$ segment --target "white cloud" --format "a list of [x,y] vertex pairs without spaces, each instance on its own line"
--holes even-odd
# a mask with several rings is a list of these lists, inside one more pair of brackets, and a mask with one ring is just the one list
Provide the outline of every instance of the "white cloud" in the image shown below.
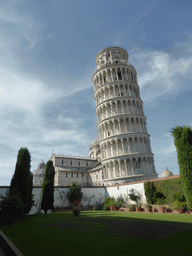
[[179,59],[175,59],[171,54],[161,51],[146,51],[148,52],[136,53],[132,55],[132,59],[134,59],[135,66],[137,67],[138,75],[138,83],[143,92],[142,93],[142,98],[145,102],[148,101],[152,101],[157,98],[168,93],[171,93],[187,89],[187,85],[186,80],[191,80],[190,75],[192,71],[192,56],[186,56]]

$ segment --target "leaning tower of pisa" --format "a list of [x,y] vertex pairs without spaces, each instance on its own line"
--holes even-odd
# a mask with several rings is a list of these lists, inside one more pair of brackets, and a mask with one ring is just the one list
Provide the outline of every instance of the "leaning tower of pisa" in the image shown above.
[[134,67],[128,63],[128,58],[129,56],[126,50],[120,47],[109,47],[102,50],[96,55],[95,61],[97,66],[94,72],[92,80],[94,87],[94,93],[96,108],[97,122],[98,122],[97,126],[99,134],[99,144],[101,152],[101,161],[103,168],[103,181],[104,185],[108,185],[119,184],[134,181],[145,180],[158,177],[154,164],[154,159],[150,144],[150,137],[147,131],[146,122],[146,118],[143,112],[143,103],[140,97],[140,89],[137,82],[137,73]]

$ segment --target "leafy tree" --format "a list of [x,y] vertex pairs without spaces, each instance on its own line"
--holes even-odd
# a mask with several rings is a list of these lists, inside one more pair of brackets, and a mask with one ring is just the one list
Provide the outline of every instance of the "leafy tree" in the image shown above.
[[81,201],[82,197],[83,197],[83,193],[81,191],[81,187],[80,185],[75,183],[76,182],[72,182],[72,186],[69,187],[69,191],[67,193],[67,198],[69,199],[70,203],[74,203],[74,201]]
[[43,178],[42,189],[42,194],[41,209],[43,209],[45,214],[47,214],[47,210],[49,209],[53,209],[54,197],[54,182],[55,170],[53,164],[54,163],[50,160],[49,160],[46,165],[45,169],[44,180]]
[[179,167],[180,173],[180,178],[184,195],[186,199],[186,201],[188,209],[192,209],[192,129],[190,126],[186,126],[180,127],[182,126],[177,126],[171,130],[172,134],[174,138],[174,143],[176,147]]
[[18,152],[17,161],[15,169],[15,172],[12,178],[9,191],[9,195],[7,196],[13,196],[17,193],[21,198],[25,206],[25,213],[27,214],[30,210],[33,204],[33,197],[32,193],[33,183],[32,174],[30,171],[30,167],[31,157],[29,152],[27,148],[21,148]]

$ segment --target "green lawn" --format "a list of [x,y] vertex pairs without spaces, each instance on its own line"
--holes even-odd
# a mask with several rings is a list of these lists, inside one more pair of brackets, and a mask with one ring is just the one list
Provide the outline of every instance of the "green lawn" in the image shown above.
[[[147,255],[192,255],[192,249],[191,245],[192,235],[192,215],[185,214],[153,213],[121,212],[99,211],[82,211],[80,217],[74,217],[72,212],[56,213],[45,215],[38,215],[28,216],[23,220],[9,226],[4,226],[0,228],[5,234],[25,256],[61,255],[129,255],[136,254]],[[95,222],[100,219],[117,221],[118,220],[129,221],[136,225],[139,233],[139,226],[143,223],[150,225],[155,222],[161,223],[162,228],[164,223],[177,223],[180,225],[188,223],[188,227],[186,230],[178,232],[158,240],[153,240],[133,238],[126,237],[122,235],[117,235],[115,230],[118,226],[114,227],[114,234],[106,234],[102,233],[102,229],[107,225]],[[38,226],[62,221],[74,223],[74,221],[82,219],[87,218],[81,223],[82,229],[77,231],[68,229],[64,229],[60,227],[38,227]]]

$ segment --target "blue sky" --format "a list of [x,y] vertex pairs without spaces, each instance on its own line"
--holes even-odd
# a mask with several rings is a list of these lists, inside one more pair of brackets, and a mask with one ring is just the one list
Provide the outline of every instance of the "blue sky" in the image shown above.
[[134,66],[138,74],[138,81],[144,108],[144,113],[147,118],[147,126],[151,141],[152,150],[154,154],[156,170],[160,177],[166,166],[175,175],[179,174],[176,151],[170,130],[178,125],[192,125],[192,76],[192,24],[191,20],[192,2],[183,0],[155,1],[95,0],[41,0],[35,1],[17,0],[0,1],[0,122],[0,185],[9,185],[15,169],[18,151],[22,147],[27,147],[31,155],[31,171],[35,170],[42,159],[47,163],[52,152],[65,155],[88,156],[89,152],[89,146],[97,135],[95,105],[93,93],[92,77],[95,67],[95,56],[100,50],[109,46],[119,46],[125,48],[129,54],[129,60]]

